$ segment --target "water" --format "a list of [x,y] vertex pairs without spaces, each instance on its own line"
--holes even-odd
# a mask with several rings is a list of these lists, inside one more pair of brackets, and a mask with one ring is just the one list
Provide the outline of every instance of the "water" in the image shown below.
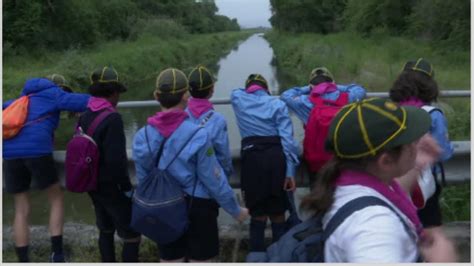
[[[276,68],[272,65],[273,51],[268,42],[263,38],[263,34],[255,34],[243,42],[218,62],[217,82],[213,99],[229,98],[232,90],[243,86],[249,74],[258,73],[264,76],[267,80],[272,94],[276,95],[280,90],[276,75]],[[93,224],[95,219],[91,202],[87,194],[78,194],[66,192],[65,199],[65,222],[79,222]],[[119,111],[123,118],[127,145],[130,150],[133,140],[133,136],[138,129],[145,125],[147,118],[160,109],[155,107],[146,108],[120,108]],[[46,194],[33,190],[31,194],[32,203],[31,224],[47,224],[49,214]],[[216,105],[215,109],[226,116],[231,148],[235,152],[240,149],[240,136],[231,105]],[[55,134],[55,150],[64,150],[73,133],[76,121],[72,119],[66,119],[64,113],[59,127]],[[152,99],[154,77],[129,87],[128,91],[121,100],[132,100],[143,99],[149,95],[147,100]],[[4,192],[3,199],[3,225],[11,224],[14,214],[12,196]],[[297,130],[297,139],[301,139],[303,134],[301,124],[293,117]],[[233,219],[221,210],[220,220],[225,219],[224,223],[229,223]],[[132,89],[140,91],[135,94]]]

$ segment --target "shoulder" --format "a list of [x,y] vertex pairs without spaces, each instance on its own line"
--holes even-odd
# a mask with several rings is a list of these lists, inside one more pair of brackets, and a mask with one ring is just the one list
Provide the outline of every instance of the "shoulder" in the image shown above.
[[243,95],[241,94],[245,93],[245,90],[242,88],[238,88],[233,90],[232,89],[231,96],[234,96],[232,97]]

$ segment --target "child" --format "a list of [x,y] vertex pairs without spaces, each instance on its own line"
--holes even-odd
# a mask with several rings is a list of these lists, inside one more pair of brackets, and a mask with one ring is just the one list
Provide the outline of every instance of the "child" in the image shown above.
[[[136,133],[133,144],[133,157],[135,162],[137,179],[139,183],[145,178],[155,165],[157,153],[163,143],[162,155],[160,159],[160,166],[165,164],[177,156],[173,163],[167,169],[168,173],[180,183],[187,196],[188,203],[193,202],[189,211],[190,224],[188,231],[180,238],[174,242],[164,245],[159,245],[161,262],[181,262],[187,259],[191,261],[208,261],[215,257],[219,254],[219,243],[217,219],[219,205],[234,218],[240,221],[246,220],[248,213],[247,209],[240,207],[223,171],[218,162],[209,136],[206,130],[198,130],[199,126],[188,120],[188,113],[184,111],[189,96],[188,87],[188,80],[183,72],[177,69],[170,68],[160,72],[156,83],[155,98],[160,102],[162,111],[147,119],[148,124]],[[181,152],[177,153],[191,136],[191,139]]]
[[219,113],[215,112],[212,104],[209,100],[212,96],[214,92],[214,80],[208,69],[202,66],[198,66],[191,71],[188,78],[189,80],[189,89],[192,97],[188,101],[188,105],[186,110],[189,115],[189,120],[196,124],[202,124],[208,132],[216,154],[217,158],[226,175],[229,179],[233,172],[232,161],[228,136],[227,131],[227,124],[224,116]]
[[[6,192],[13,194],[15,205],[15,216],[13,224],[15,247],[19,262],[29,262],[28,250],[29,244],[29,236],[28,219],[30,211],[29,192],[31,179],[35,179],[40,190],[46,190],[50,207],[49,229],[51,236],[52,252],[50,258],[50,262],[64,262],[64,257],[62,240],[64,211],[63,206],[64,197],[53,157],[53,134],[58,125],[61,111],[81,112],[85,110],[90,96],[85,94],[71,93],[64,92],[60,87],[50,80],[45,78],[34,78],[27,80],[20,96],[29,95],[29,103],[26,124],[15,137],[3,140],[3,165],[5,186]],[[10,100],[3,104],[3,109],[7,108],[14,100]]]
[[88,193],[94,206],[99,234],[98,244],[102,262],[116,262],[114,235],[116,231],[123,240],[122,262],[137,262],[140,239],[140,234],[130,229],[131,213],[131,200],[129,194],[132,188],[128,172],[128,163],[126,151],[126,143],[122,118],[115,108],[119,100],[120,94],[127,90],[125,86],[119,82],[118,73],[111,67],[106,66],[93,72],[90,77],[91,83],[89,87],[89,93],[93,96],[89,102],[87,111],[80,116],[78,124],[86,132],[93,122],[103,111],[111,111],[97,127],[92,136],[98,146],[100,154],[97,190]]
[[[447,261],[452,262],[457,259],[452,245],[441,235],[436,233],[428,234],[424,232],[416,213],[416,209],[406,194],[394,180],[395,176],[401,176],[413,168],[435,160],[439,153],[439,149],[433,139],[427,135],[431,121],[429,116],[425,111],[412,107],[401,107],[388,100],[372,98],[347,105],[333,119],[326,144],[327,149],[334,152],[335,157],[323,167],[319,174],[313,192],[302,200],[302,207],[316,214],[324,213],[323,227],[327,226],[328,222],[341,207],[351,200],[365,196],[374,196],[386,202],[393,210],[381,205],[369,206],[355,212],[343,221],[328,238],[325,243],[324,256],[326,262],[355,262],[359,263],[390,262],[417,262],[421,253],[425,261],[436,262]],[[417,146],[425,147],[417,154]]]
[[[334,104],[340,106],[360,100],[365,98],[366,90],[360,86],[355,84],[345,85],[337,85],[334,80],[333,76],[326,67],[319,67],[312,70],[309,79],[309,85],[307,86],[291,88],[282,93],[281,100],[285,102],[290,110],[295,113],[298,118],[303,122],[305,129],[310,119],[310,116],[317,100],[320,99],[335,102]],[[308,167],[311,189],[319,166],[315,165]],[[304,155],[306,159],[316,156],[324,157],[324,155],[311,154],[311,149],[304,148]],[[306,134],[305,135],[304,147],[309,144],[314,145],[314,141],[308,140]],[[316,131],[322,131],[319,127]],[[310,160],[306,163],[311,164]],[[314,135],[315,139],[318,136]]]
[[[430,63],[424,59],[420,58],[415,61],[410,61],[406,63],[401,74],[400,74],[390,90],[390,97],[393,101],[398,102],[402,105],[414,106],[420,108],[430,107],[432,103],[437,101],[439,93],[439,89],[434,77],[434,72]],[[435,178],[436,174],[440,174],[441,170],[437,163],[432,170],[435,176],[431,176],[436,184],[436,189],[433,195],[427,199],[425,206],[417,212],[419,217],[425,228],[429,230],[439,230],[442,224],[442,216],[439,202],[439,198],[441,191],[441,187]],[[453,151],[453,147],[449,140],[446,119],[440,109],[433,108],[429,113],[431,117],[431,121],[430,133],[442,149],[440,161],[445,161],[452,157]],[[421,174],[414,168],[404,179],[410,183],[417,179]],[[411,173],[414,178],[409,178]]]
[[231,100],[242,139],[241,150],[241,187],[246,206],[250,211],[251,218],[250,229],[250,251],[261,251],[265,250],[264,241],[264,232],[268,216],[272,224],[272,241],[276,242],[285,231],[285,212],[288,208],[288,200],[287,191],[294,191],[296,187],[294,179],[296,167],[299,163],[298,158],[299,148],[293,137],[293,130],[287,107],[283,102],[270,96],[268,85],[264,77],[258,74],[251,74],[246,81],[245,89],[241,88],[232,91]]

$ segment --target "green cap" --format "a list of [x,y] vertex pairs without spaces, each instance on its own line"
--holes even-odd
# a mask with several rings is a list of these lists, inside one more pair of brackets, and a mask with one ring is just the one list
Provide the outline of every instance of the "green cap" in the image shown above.
[[50,80],[59,86],[63,88],[63,90],[67,91],[68,92],[73,92],[72,88],[68,85],[66,80],[64,76],[59,74],[52,74],[46,77],[46,78]]
[[188,80],[185,74],[181,70],[174,68],[169,68],[162,71],[158,76],[156,80],[156,90],[158,93],[171,94],[176,94],[188,90]]
[[188,77],[189,82],[190,90],[195,91],[201,91],[210,89],[214,84],[215,80],[211,73],[208,69],[203,66],[199,65],[200,66],[195,67],[190,73]]
[[245,88],[247,88],[255,84],[259,85],[265,88],[266,89],[268,89],[268,84],[266,80],[262,75],[258,74],[250,74],[247,79],[245,85],[246,85]]
[[91,84],[99,84],[112,83],[116,83],[119,92],[124,92],[127,90],[125,86],[121,83],[119,81],[119,76],[116,70],[112,67],[105,66],[97,69],[91,74],[90,79]]
[[311,71],[309,79],[309,83],[313,83],[312,82],[316,77],[320,76],[324,76],[334,81],[333,75],[331,73],[326,67],[317,67]]
[[428,113],[422,109],[411,106],[400,106],[390,100],[378,98],[371,98],[344,106],[336,115],[331,123],[328,136],[325,144],[326,150],[334,151],[336,157],[348,159],[355,159],[377,154],[381,149],[388,149],[411,143],[421,137],[428,132],[431,124],[431,119]]
[[422,58],[418,58],[417,60],[409,61],[406,63],[403,69],[404,70],[409,70],[418,71],[426,74],[431,77],[434,77],[434,71],[432,65],[426,60]]

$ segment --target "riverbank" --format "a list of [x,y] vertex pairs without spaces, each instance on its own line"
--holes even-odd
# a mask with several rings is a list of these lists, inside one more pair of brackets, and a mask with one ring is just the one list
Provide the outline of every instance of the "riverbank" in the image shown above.
[[[64,244],[68,262],[100,262],[100,256],[97,247],[97,240],[98,232],[95,226],[75,223],[66,223],[64,230]],[[243,226],[239,228],[220,227],[220,240],[221,248],[218,260],[221,262],[245,262],[245,257],[248,251],[248,226]],[[461,262],[470,262],[470,222],[456,222],[445,225],[445,229],[448,236],[455,241],[460,256]],[[30,260],[38,262],[47,262],[50,251],[50,246],[48,232],[46,226],[32,226],[31,231]],[[159,253],[156,245],[148,239],[143,238],[140,248],[140,262],[159,262]],[[11,240],[11,227],[3,226],[3,262],[16,262],[16,257]],[[116,237],[116,256],[120,262],[121,246],[120,239]],[[271,232],[267,228],[266,235],[267,242],[269,243],[271,236]]]
[[64,52],[50,52],[39,57],[28,55],[3,57],[3,99],[9,99],[18,96],[25,81],[29,77],[39,77],[46,76],[52,73],[59,73],[65,76],[75,88],[83,88],[77,91],[84,91],[89,84],[89,74],[96,68],[103,65],[111,65],[116,68],[123,82],[129,87],[129,91],[123,95],[122,100],[137,100],[150,99],[156,77],[160,71],[168,67],[176,67],[186,71],[198,64],[208,65],[212,70],[217,70],[216,64],[222,56],[226,54],[240,42],[256,32],[248,30],[242,31],[229,32],[210,34],[189,34],[178,37],[155,36],[145,35],[132,42],[113,41],[100,44],[94,48],[69,50]]
[[[276,58],[275,63],[277,67],[280,86],[283,90],[290,87],[307,84],[310,71],[317,66],[326,66],[333,74],[337,83],[345,84],[352,83],[359,83],[371,91],[387,92],[406,61],[422,57],[428,59],[434,66],[436,80],[442,90],[452,89],[461,90],[470,90],[470,51],[443,50],[434,48],[430,43],[422,43],[404,38],[381,35],[375,35],[369,38],[363,38],[358,35],[346,32],[324,35],[307,33],[301,34],[279,33],[275,31],[270,31],[265,36],[273,48]],[[448,118],[450,138],[454,140],[470,139],[470,99],[454,99],[440,98],[440,104]]]

